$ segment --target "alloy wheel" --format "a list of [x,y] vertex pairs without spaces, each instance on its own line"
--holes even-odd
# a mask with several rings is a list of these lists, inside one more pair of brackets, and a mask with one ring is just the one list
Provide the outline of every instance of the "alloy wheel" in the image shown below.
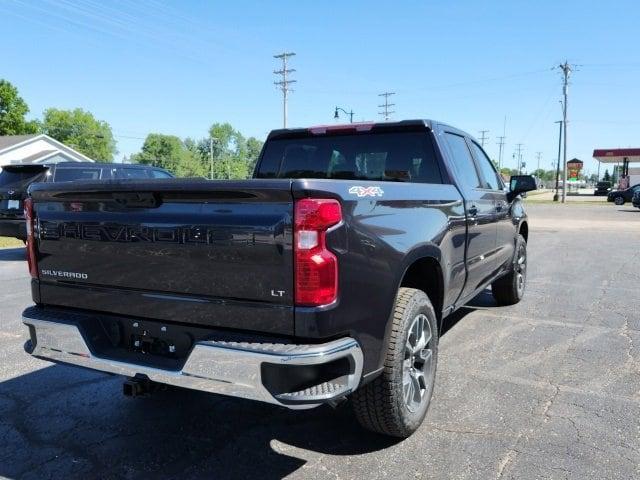
[[517,262],[515,267],[516,273],[516,286],[518,293],[519,297],[522,297],[526,284],[526,276],[527,264],[526,249],[523,244],[518,251],[518,257]]
[[432,341],[433,337],[430,324],[426,315],[418,314],[411,323],[405,346],[405,352],[403,366],[403,393],[405,404],[410,412],[416,412],[429,397],[428,392],[432,385],[433,371],[433,360]]

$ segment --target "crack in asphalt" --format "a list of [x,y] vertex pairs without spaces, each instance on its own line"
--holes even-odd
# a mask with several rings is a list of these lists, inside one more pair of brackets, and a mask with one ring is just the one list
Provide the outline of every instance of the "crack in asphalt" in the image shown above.
[[496,479],[497,480],[501,479],[507,468],[515,459],[517,455],[521,453],[516,447],[517,447],[520,441],[524,434],[523,430],[517,436],[514,442],[507,451],[500,461],[498,465]]

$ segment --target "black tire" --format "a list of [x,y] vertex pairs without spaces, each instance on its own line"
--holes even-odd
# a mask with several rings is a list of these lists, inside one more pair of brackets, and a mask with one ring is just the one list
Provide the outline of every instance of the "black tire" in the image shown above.
[[526,284],[527,256],[526,249],[527,245],[523,235],[518,235],[515,251],[514,260],[510,272],[492,283],[492,294],[497,303],[502,306],[513,305],[519,302],[524,295]]
[[[386,349],[382,374],[374,380],[357,390],[351,397],[351,401],[355,415],[361,425],[368,430],[386,435],[402,438],[408,437],[421,425],[429,406],[433,391],[437,361],[438,332],[436,315],[428,296],[421,290],[403,287],[398,291],[391,319],[391,330]],[[424,336],[417,337],[414,333],[420,330],[419,325],[423,325]],[[413,341],[415,345],[415,351],[409,348]],[[418,348],[425,342],[423,348]],[[421,387],[416,390],[416,384]]]
[[616,196],[614,199],[614,204],[618,206],[621,206],[625,204],[625,200],[624,197],[620,196]]

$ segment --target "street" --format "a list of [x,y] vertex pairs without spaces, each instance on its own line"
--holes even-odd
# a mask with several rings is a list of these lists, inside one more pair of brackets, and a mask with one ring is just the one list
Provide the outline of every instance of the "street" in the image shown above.
[[28,337],[19,315],[31,300],[24,249],[0,249],[0,477],[36,479],[55,478],[305,478],[375,479],[379,478],[528,479],[540,478],[613,479],[640,479],[640,211],[629,206],[581,204],[560,205],[528,203],[530,219],[528,285],[524,300],[514,307],[496,308],[489,291],[479,296],[471,304],[446,320],[440,346],[435,393],[424,425],[410,438],[401,442],[365,433],[352,417],[348,405],[295,412],[268,405],[176,389],[158,392],[148,398],[127,398],[122,395],[122,378],[32,359],[21,348]]

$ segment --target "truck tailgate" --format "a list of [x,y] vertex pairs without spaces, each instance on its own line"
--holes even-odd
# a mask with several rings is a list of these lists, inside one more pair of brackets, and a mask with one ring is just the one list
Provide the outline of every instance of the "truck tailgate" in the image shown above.
[[31,191],[35,207],[40,303],[67,306],[162,320],[293,335],[293,321],[292,195],[290,180],[251,180],[230,182],[171,179],[148,181],[77,182],[34,186]]

